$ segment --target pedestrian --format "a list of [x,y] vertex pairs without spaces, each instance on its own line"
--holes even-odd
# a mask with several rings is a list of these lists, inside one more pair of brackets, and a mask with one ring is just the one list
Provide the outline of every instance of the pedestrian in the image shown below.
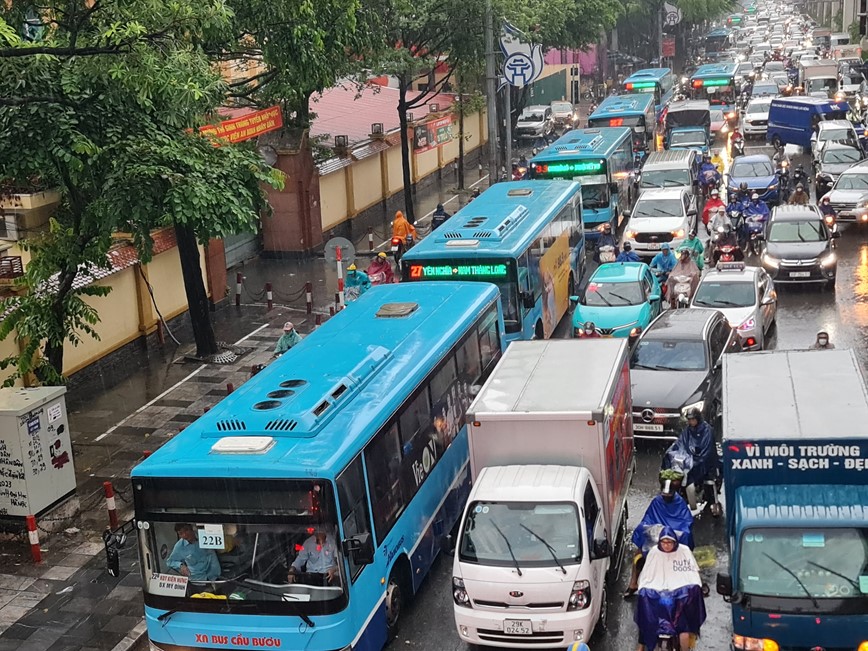
[[451,216],[444,208],[443,203],[438,203],[437,207],[432,216],[431,225],[431,230],[432,232],[440,226]]
[[292,322],[285,322],[283,329],[283,333],[280,338],[279,338],[275,347],[274,356],[279,356],[283,354],[299,343],[301,342],[301,337],[296,331]]
[[828,350],[835,349],[835,345],[830,342],[828,333],[824,331],[817,332],[817,334],[815,343],[811,347],[811,349],[822,350]]

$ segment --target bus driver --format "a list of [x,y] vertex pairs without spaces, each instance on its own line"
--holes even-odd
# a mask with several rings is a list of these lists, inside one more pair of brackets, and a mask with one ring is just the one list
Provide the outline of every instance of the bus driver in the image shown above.
[[288,571],[287,579],[290,584],[296,582],[317,585],[330,585],[338,571],[337,560],[337,549],[333,535],[329,535],[325,529],[324,525],[320,524],[314,529],[313,534],[307,538]]

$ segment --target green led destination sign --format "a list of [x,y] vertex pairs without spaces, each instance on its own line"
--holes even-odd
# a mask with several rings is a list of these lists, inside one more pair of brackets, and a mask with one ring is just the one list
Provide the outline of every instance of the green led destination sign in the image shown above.
[[585,174],[597,174],[605,172],[605,161],[594,160],[593,161],[571,162],[555,163],[543,164],[539,166],[538,171],[543,174],[553,175],[568,174],[574,174],[578,175]]
[[702,80],[702,85],[705,87],[714,87],[729,86],[732,84],[732,80],[727,78],[720,79],[712,79]]
[[627,82],[625,87],[629,90],[646,89],[656,89],[656,82],[652,81],[648,82]]
[[440,264],[411,264],[409,270],[409,278],[414,280],[433,279],[475,279],[484,278],[489,279],[508,278],[508,267],[506,263],[494,264],[462,264],[458,265]]

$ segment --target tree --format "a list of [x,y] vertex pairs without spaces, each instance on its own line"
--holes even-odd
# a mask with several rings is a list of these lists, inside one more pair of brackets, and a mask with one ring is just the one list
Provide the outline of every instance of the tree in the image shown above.
[[280,183],[274,171],[264,167],[253,147],[219,146],[197,132],[199,127],[224,98],[227,89],[198,44],[229,34],[230,13],[222,1],[99,0],[89,3],[58,0],[41,7],[42,32],[37,43],[20,38],[17,27],[27,18],[21,2],[0,5],[0,154],[0,174],[7,185],[26,188],[32,180],[59,189],[62,201],[47,230],[26,243],[32,256],[24,275],[24,293],[5,301],[0,339],[14,332],[22,344],[22,354],[2,361],[2,367],[16,366],[13,378],[34,370],[46,384],[62,382],[64,341],[77,345],[82,335],[97,336],[93,328],[100,317],[85,298],[108,292],[83,282],[83,273],[109,265],[107,256],[115,229],[132,230],[143,262],[150,258],[150,229],[163,224],[175,225],[188,294],[198,354],[216,353],[209,315],[198,308],[195,294],[204,292],[200,271],[192,272],[196,236],[233,233],[251,224],[264,204],[259,182]]

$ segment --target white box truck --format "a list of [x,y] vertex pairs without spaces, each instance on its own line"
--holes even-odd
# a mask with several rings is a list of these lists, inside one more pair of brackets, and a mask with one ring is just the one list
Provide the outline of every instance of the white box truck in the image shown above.
[[621,339],[514,341],[468,410],[472,488],[459,531],[453,569],[454,614],[460,638],[471,644],[516,648],[565,648],[575,641],[587,641],[595,629],[606,627],[606,578],[618,578],[626,535],[627,495],[635,469],[627,341]]

